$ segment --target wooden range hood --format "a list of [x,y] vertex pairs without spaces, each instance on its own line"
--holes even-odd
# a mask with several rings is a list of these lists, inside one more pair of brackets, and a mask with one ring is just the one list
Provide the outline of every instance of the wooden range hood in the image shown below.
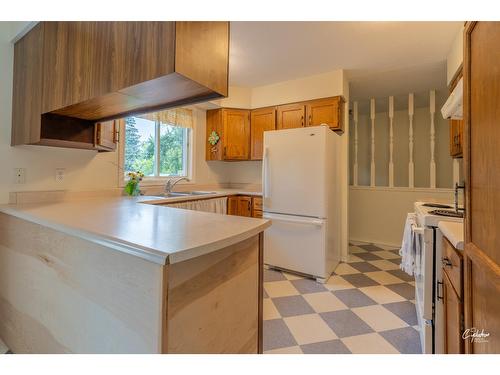
[[105,150],[113,150],[113,147],[100,147],[98,140],[99,127],[106,122],[115,125],[112,120],[128,115],[142,113],[227,96],[228,84],[229,22],[40,22],[14,45],[14,81],[13,96],[12,145],[30,144]]

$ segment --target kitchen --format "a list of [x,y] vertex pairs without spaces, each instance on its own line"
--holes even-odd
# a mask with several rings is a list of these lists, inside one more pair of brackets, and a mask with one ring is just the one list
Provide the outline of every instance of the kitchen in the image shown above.
[[[498,353],[498,307],[495,299],[479,309],[469,301],[499,291],[494,276],[480,279],[474,268],[495,274],[495,253],[488,252],[494,239],[477,240],[487,253],[467,252],[471,233],[483,233],[466,216],[479,212],[464,195],[475,194],[467,187],[481,182],[470,173],[473,147],[454,150],[468,140],[466,123],[475,107],[487,114],[489,102],[473,102],[475,71],[466,63],[475,50],[470,35],[498,36],[498,23],[377,24],[244,22],[5,22],[2,25],[2,68],[13,83],[13,91],[7,90],[1,113],[10,112],[2,127],[8,184],[2,184],[1,230],[0,339],[14,353],[432,353]],[[367,55],[353,53],[349,60],[329,62],[299,74],[303,59],[288,69],[268,68],[255,54],[276,57],[287,47],[285,35],[330,39],[341,31]],[[407,63],[415,58],[409,53],[400,69],[366,65],[362,75],[348,69],[352,62],[376,53],[368,47],[374,41],[356,39],[357,27],[373,33],[373,39],[403,38],[418,31],[428,44],[436,32],[443,36],[428,49],[430,60],[417,69]],[[490,333],[488,343],[471,343],[461,338],[466,327],[477,327]],[[465,235],[463,219],[436,215],[438,209],[466,213]],[[95,54],[81,54],[87,44],[98,46]],[[410,265],[408,274],[399,265],[406,260]],[[484,219],[494,234],[495,221]],[[251,41],[269,39],[264,47]],[[446,102],[449,112],[440,113]]]

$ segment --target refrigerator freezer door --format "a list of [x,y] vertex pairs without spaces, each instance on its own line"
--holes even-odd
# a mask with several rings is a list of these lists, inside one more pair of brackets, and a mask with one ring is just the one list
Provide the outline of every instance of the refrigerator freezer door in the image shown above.
[[265,132],[264,136],[263,179],[263,208],[264,212],[323,218],[327,217],[326,191],[327,187],[326,178],[326,139],[328,128],[322,126],[318,127],[304,128]]
[[272,226],[264,232],[264,263],[268,265],[290,270],[310,275],[319,278],[327,278],[331,272],[325,263],[326,236],[327,220],[295,216],[264,213],[263,217],[272,220]]

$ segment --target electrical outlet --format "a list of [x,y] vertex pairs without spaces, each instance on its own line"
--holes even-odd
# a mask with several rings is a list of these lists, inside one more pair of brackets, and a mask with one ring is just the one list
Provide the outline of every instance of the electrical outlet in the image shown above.
[[26,182],[26,169],[24,168],[14,168],[13,173],[14,171],[14,183],[17,184],[25,184]]
[[62,182],[64,180],[65,174],[65,168],[56,168],[55,173],[55,180],[58,182]]

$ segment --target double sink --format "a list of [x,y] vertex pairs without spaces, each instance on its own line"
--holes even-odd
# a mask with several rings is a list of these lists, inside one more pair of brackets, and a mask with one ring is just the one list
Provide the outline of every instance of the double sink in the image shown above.
[[183,192],[175,192],[165,193],[155,194],[155,196],[157,196],[169,198],[177,197],[192,196],[201,196],[206,195],[217,194],[217,192],[213,191],[187,191]]

